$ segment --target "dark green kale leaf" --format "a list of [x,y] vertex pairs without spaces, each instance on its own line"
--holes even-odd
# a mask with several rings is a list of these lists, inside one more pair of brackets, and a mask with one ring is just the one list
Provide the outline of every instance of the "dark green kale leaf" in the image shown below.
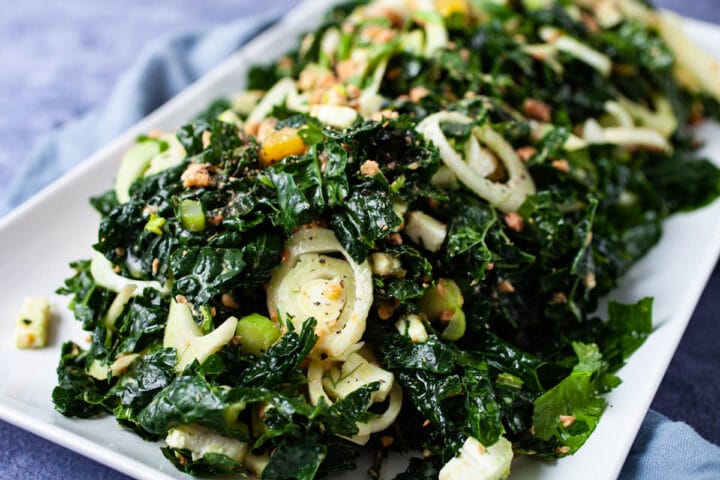
[[311,318],[304,322],[302,330],[299,334],[293,331],[288,332],[261,357],[242,374],[241,384],[246,386],[275,388],[290,375],[297,370],[300,364],[308,355],[317,341],[315,333],[316,320]]
[[167,318],[168,312],[161,296],[157,291],[149,290],[142,296],[134,297],[130,302],[124,314],[115,321],[119,343],[116,349],[120,353],[139,352],[154,342],[161,340]]
[[[533,419],[536,437],[541,440],[550,443],[556,451],[550,456],[571,454],[581,447],[594,430],[605,408],[606,402],[597,392],[603,389],[601,384],[602,374],[607,368],[607,363],[603,360],[597,345],[574,343],[573,348],[577,354],[578,362],[569,376],[537,398],[534,403],[535,407]],[[564,423],[562,418],[573,417]]]
[[347,171],[348,154],[338,142],[328,140],[322,146],[322,148],[318,155],[322,156],[325,166],[323,174],[323,181],[324,195],[330,207],[342,205],[350,190],[346,171]]
[[463,424],[466,420],[463,405],[463,384],[462,379],[459,375],[437,374],[419,370],[403,370],[396,372],[396,378],[402,387],[410,402],[424,418],[428,419],[433,428],[437,433],[442,443],[439,447],[442,452],[443,461],[446,461],[453,457],[464,441]]
[[58,385],[53,389],[52,396],[53,402],[57,411],[66,416],[82,418],[92,417],[108,412],[101,402],[102,397],[109,387],[107,382],[98,381],[86,374],[85,367],[87,358],[86,353],[79,346],[72,342],[67,342],[62,346],[60,363],[57,369]]
[[313,480],[327,454],[327,447],[316,439],[310,438],[299,439],[294,437],[283,440],[274,451],[270,461],[263,471],[262,480]]
[[116,400],[119,404],[115,411],[116,417],[127,420],[134,421],[137,414],[151,402],[153,398],[171,382],[175,375],[174,367],[177,362],[177,352],[173,349],[161,348],[142,356],[132,364],[126,373],[122,375],[110,391],[107,396]]
[[183,295],[192,303],[198,305],[204,305],[215,295],[224,291],[229,291],[238,283],[246,264],[243,251],[238,249],[215,249],[208,247],[185,247],[177,250],[173,253],[170,262],[174,278],[172,289],[174,295]]
[[685,158],[681,156],[663,156],[654,160],[645,168],[645,172],[650,182],[657,191],[659,197],[663,199],[669,213],[689,211],[708,205],[720,196],[720,169],[707,160]]
[[598,43],[602,45],[615,61],[632,65],[638,64],[648,70],[655,71],[669,70],[674,64],[675,57],[671,50],[659,36],[640,23],[630,21],[624,23],[617,29],[603,31],[597,35]]
[[495,393],[489,374],[487,364],[482,362],[473,368],[466,368],[462,381],[466,393],[465,400],[465,407],[468,414],[468,433],[485,445],[494,445],[505,431],[502,424],[502,412]]
[[450,373],[455,370],[456,352],[453,346],[440,340],[437,336],[431,335],[426,342],[414,343],[407,337],[396,334],[386,335],[382,349],[382,364],[387,368],[392,369],[420,370],[435,373]]
[[279,210],[278,215],[274,222],[276,226],[284,229],[286,233],[290,233],[298,226],[309,223],[314,219],[325,205],[322,177],[317,159],[309,155],[292,161],[288,159],[270,168],[267,174],[277,195]]
[[61,295],[73,295],[69,307],[76,319],[81,322],[84,330],[92,330],[96,328],[115,297],[115,293],[97,285],[90,272],[90,260],[82,260],[70,263],[71,268],[75,269],[75,274],[64,281],[64,287],[59,288],[56,292]]
[[355,390],[344,398],[329,406],[322,405],[320,409],[321,413],[317,417],[322,423],[328,433],[350,437],[358,433],[357,421],[367,421],[370,415],[367,412],[368,405],[371,404],[371,394],[380,388],[380,382],[372,382],[361,387]]
[[444,253],[449,266],[448,270],[468,275],[468,281],[480,282],[485,278],[488,265],[499,257],[491,251],[489,245],[489,234],[491,230],[500,228],[496,212],[489,205],[461,196],[454,205],[454,214],[451,218],[448,234],[447,246]]
[[103,194],[96,197],[92,197],[90,200],[91,205],[95,208],[95,210],[103,216],[108,215],[112,210],[118,206],[117,198],[114,190],[109,190]]
[[246,471],[242,463],[228,456],[223,454],[207,452],[200,458],[196,460],[192,460],[192,452],[182,449],[174,449],[167,447],[161,449],[164,455],[178,470],[195,476],[206,475],[239,474],[244,474]]
[[652,331],[652,312],[653,298],[644,298],[635,304],[621,304],[610,300],[608,307],[608,321],[603,326],[597,341],[601,348],[604,359],[608,362],[610,371],[615,371],[623,365],[635,350],[641,346]]
[[375,245],[376,241],[389,235],[393,230],[401,225],[402,221],[394,211],[391,199],[387,188],[380,179],[373,178],[355,186],[342,207],[335,210],[331,217],[330,223],[338,239],[351,256],[357,262],[363,262],[368,253]]
[[375,298],[394,299],[405,305],[411,300],[420,297],[425,291],[428,279],[432,278],[432,265],[420,251],[408,245],[386,247],[385,252],[396,256],[400,260],[405,271],[405,276],[375,277]]
[[165,435],[171,428],[191,423],[197,423],[222,433],[236,437],[247,441],[247,427],[243,430],[234,421],[230,413],[240,407],[244,408],[244,397],[234,401],[231,388],[211,385],[200,375],[179,375],[170,384],[155,396],[152,400],[137,416],[137,422],[143,429],[152,434],[159,435]]
[[410,461],[409,465],[406,471],[395,476],[393,480],[434,480],[438,478],[440,468],[436,460],[430,459],[429,460],[413,457]]

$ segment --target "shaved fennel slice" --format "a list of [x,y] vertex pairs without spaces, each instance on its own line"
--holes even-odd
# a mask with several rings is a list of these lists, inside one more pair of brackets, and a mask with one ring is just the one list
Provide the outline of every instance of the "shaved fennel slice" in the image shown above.
[[443,111],[429,116],[418,125],[417,129],[439,149],[441,158],[444,164],[448,166],[462,183],[479,196],[500,210],[505,212],[516,211],[529,195],[535,193],[535,185],[527,169],[515,152],[511,145],[507,143],[503,137],[487,126],[473,128],[472,134],[475,138],[495,152],[503,164],[509,178],[506,183],[495,182],[484,177],[474,170],[454,149],[450,144],[442,131],[440,124],[444,122],[451,122],[467,124],[472,122],[471,118],[456,112]]
[[566,53],[585,63],[595,69],[606,77],[610,75],[612,67],[612,62],[609,57],[579,41],[573,37],[558,29],[551,27],[544,27],[540,29],[540,37],[558,50]]
[[658,32],[676,56],[675,74],[679,81],[691,90],[702,90],[720,102],[720,63],[711,55],[691,41],[684,31],[680,17],[668,11],[663,11],[658,16]]
[[[379,367],[372,365],[372,368],[362,369],[352,369],[367,373],[365,376],[359,375],[356,383],[358,388],[378,380],[380,378],[386,378],[386,374],[393,378],[392,385],[384,385],[381,389],[390,392],[380,397],[383,401],[386,396],[389,400],[387,409],[380,416],[373,418],[366,422],[356,422],[358,433],[347,439],[359,445],[366,444],[371,434],[385,430],[395,421],[402,407],[403,396],[401,387],[395,382],[392,373],[386,371]],[[329,404],[334,403],[326,391],[325,373],[332,370],[325,367],[332,360],[312,360],[309,366],[307,374],[308,378],[308,388],[311,404],[316,405],[322,400]],[[351,357],[361,357],[357,354],[352,354]],[[366,364],[370,365],[367,360],[363,359]],[[349,356],[348,360],[353,361]]]
[[163,337],[163,346],[176,348],[178,359],[175,370],[181,372],[196,359],[201,364],[211,355],[217,352],[229,342],[235,334],[237,323],[236,317],[230,317],[214,330],[208,334],[204,335],[194,320],[190,309],[187,305],[171,301],[168,318]]
[[90,271],[95,281],[99,286],[118,293],[122,291],[127,287],[132,285],[136,287],[130,294],[131,297],[142,295],[144,288],[151,288],[156,290],[163,295],[170,295],[170,288],[166,285],[162,285],[156,281],[145,281],[128,278],[117,274],[113,269],[113,264],[100,253],[95,250],[91,263]]
[[619,103],[637,123],[641,126],[647,127],[657,131],[662,135],[667,138],[671,137],[678,125],[678,121],[671,104],[667,98],[661,95],[655,95],[653,98],[653,110],[643,105],[633,102],[626,98],[622,97],[619,98]]
[[276,83],[263,97],[248,116],[247,122],[259,122],[265,119],[272,112],[274,107],[285,104],[292,104],[292,109],[300,111],[305,111],[299,101],[299,96],[294,79],[288,78],[283,78]]
[[[309,356],[316,358],[324,354],[331,358],[339,358],[358,342],[365,331],[366,319],[373,300],[373,286],[371,269],[367,259],[359,264],[353,261],[350,255],[341,245],[331,230],[314,227],[300,230],[291,236],[285,246],[287,255],[280,267],[273,274],[267,288],[268,310],[274,318],[289,317],[296,330],[300,330],[304,322],[311,316],[318,320],[316,331],[319,339]],[[345,260],[318,254],[340,253]]]
[[672,147],[666,138],[659,132],[651,128],[641,127],[610,127],[604,128],[594,119],[589,119],[583,124],[584,138],[589,144],[610,144],[625,147],[631,147],[662,151],[671,151]]

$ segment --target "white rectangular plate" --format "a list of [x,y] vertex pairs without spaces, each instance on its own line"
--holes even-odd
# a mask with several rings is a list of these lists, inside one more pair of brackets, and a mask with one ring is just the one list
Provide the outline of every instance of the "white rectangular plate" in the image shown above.
[[[158,447],[118,427],[113,418],[82,420],[67,419],[54,411],[51,396],[61,343],[70,339],[83,343],[85,336],[66,308],[68,299],[52,293],[71,272],[68,261],[88,257],[96,237],[98,217],[86,200],[110,188],[119,158],[137,134],[155,128],[169,130],[190,119],[216,97],[242,89],[248,65],[265,63],[295,46],[300,34],[317,26],[328,3],[309,0],[292,11],[283,21],[257,38],[239,52],[167,104],[2,220],[0,224],[0,332],[0,405],[1,418],[137,478],[152,479],[191,478],[175,470],[163,457]],[[655,296],[654,315],[656,330],[620,372],[623,383],[608,396],[609,406],[595,433],[575,456],[555,462],[515,461],[511,479],[554,479],[561,478],[616,479],[642,421],[720,252],[720,202],[700,211],[674,217],[666,222],[663,241],[627,275],[613,298],[632,302],[644,296]],[[37,351],[19,351],[13,345],[14,320],[25,296],[49,296],[55,313],[49,348]],[[688,20],[687,30],[698,43],[720,58],[720,27]],[[704,154],[720,162],[720,127],[708,123],[699,133],[708,142]],[[364,467],[336,478],[366,479]],[[403,468],[404,462],[393,460],[384,472],[389,475]]]

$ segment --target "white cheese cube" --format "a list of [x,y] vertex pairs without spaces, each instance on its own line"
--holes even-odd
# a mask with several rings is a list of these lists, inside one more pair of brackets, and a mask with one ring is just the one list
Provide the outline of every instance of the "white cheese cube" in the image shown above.
[[47,342],[50,314],[50,307],[47,298],[31,298],[29,297],[25,299],[16,324],[16,347],[21,349],[30,348],[41,348],[46,346]]

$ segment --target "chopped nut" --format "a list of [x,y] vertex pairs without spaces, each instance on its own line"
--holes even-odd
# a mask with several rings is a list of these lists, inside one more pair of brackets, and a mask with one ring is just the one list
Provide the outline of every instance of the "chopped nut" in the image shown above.
[[563,446],[557,448],[556,452],[561,455],[565,455],[570,452],[570,447],[568,446]]
[[566,295],[564,293],[560,292],[554,292],[552,296],[552,303],[555,304],[566,304],[568,300]]
[[223,293],[221,297],[221,301],[222,305],[226,307],[226,308],[235,309],[239,308],[239,305],[235,300],[232,295],[231,295],[227,293]]
[[377,122],[381,122],[387,119],[395,119],[399,116],[398,112],[392,110],[387,109],[372,113],[374,114],[370,115],[370,119]]
[[569,427],[574,423],[576,419],[575,416],[569,415],[560,415],[559,418],[560,423],[562,424],[564,428],[568,428]]
[[430,426],[431,422],[429,419],[427,419],[423,422],[422,427],[426,427]]
[[561,172],[566,173],[570,170],[570,166],[567,160],[561,159],[563,160],[556,160],[552,161],[552,167],[557,170]]
[[277,63],[278,67],[285,69],[290,69],[294,66],[294,62],[291,57],[286,56],[284,56]]
[[455,309],[445,309],[440,312],[439,320],[442,324],[446,324],[450,322],[455,313]]
[[403,243],[402,236],[398,233],[391,233],[386,239],[386,241],[391,245],[402,245]]
[[515,289],[511,282],[510,282],[506,280],[499,283],[498,288],[501,292],[506,293],[511,293],[515,292]]
[[153,274],[157,274],[159,270],[159,267],[160,263],[158,258],[154,258],[151,265],[152,271]]
[[250,120],[246,122],[244,126],[244,130],[247,135],[256,136],[258,132],[260,124],[260,122],[256,120]]
[[360,166],[360,174],[371,177],[381,172],[380,171],[379,165],[376,161],[372,160],[367,160]]
[[355,76],[359,75],[363,72],[367,65],[367,63],[352,59],[349,59],[338,62],[335,68],[338,78],[341,82],[345,82]]
[[590,290],[594,289],[597,285],[597,283],[595,273],[591,272],[585,276],[584,281],[585,285],[588,290]]
[[186,297],[182,295],[177,295],[175,298],[176,303],[183,304],[187,304],[189,303]]
[[360,88],[356,85],[352,84],[346,86],[347,93],[348,99],[356,99],[361,96],[361,92]]
[[181,180],[183,181],[183,186],[187,188],[197,187],[200,188],[208,187],[214,185],[214,181],[211,172],[213,166],[209,164],[191,163],[186,169],[181,176]]
[[202,134],[201,138],[202,142],[203,148],[207,148],[210,144],[212,134],[210,130],[205,130]]
[[524,146],[516,150],[518,157],[524,162],[528,161],[537,153],[537,149],[531,146]]
[[379,304],[378,310],[377,312],[380,319],[386,320],[392,317],[398,305],[397,303],[388,301],[381,301]]
[[382,436],[380,440],[383,447],[386,448],[394,444],[394,437],[390,436]]
[[296,83],[298,89],[304,91],[313,89],[317,81],[318,73],[316,68],[309,67],[301,71],[298,79]]
[[590,33],[598,33],[601,31],[600,26],[594,16],[586,12],[581,11],[581,20]]
[[213,225],[215,226],[219,225],[223,222],[224,218],[223,214],[219,214],[208,218],[208,222]]
[[486,266],[486,270],[489,271],[493,270],[494,268],[494,262],[488,262],[488,264]]
[[524,112],[531,118],[544,122],[550,122],[552,119],[552,110],[547,104],[542,101],[535,99],[528,98],[524,101],[523,108]]
[[430,93],[430,90],[424,87],[421,86],[412,88],[409,92],[409,99],[414,103],[420,102],[419,101]]
[[524,222],[522,216],[515,212],[510,212],[505,215],[504,220],[510,229],[516,232],[521,232],[524,227]]
[[277,124],[277,120],[274,118],[268,118],[260,122],[256,135],[258,142],[263,143],[275,130],[275,125]]
[[384,44],[389,42],[396,36],[396,32],[391,29],[385,28],[377,24],[368,24],[361,32],[361,37],[366,40],[375,43],[380,44]]

